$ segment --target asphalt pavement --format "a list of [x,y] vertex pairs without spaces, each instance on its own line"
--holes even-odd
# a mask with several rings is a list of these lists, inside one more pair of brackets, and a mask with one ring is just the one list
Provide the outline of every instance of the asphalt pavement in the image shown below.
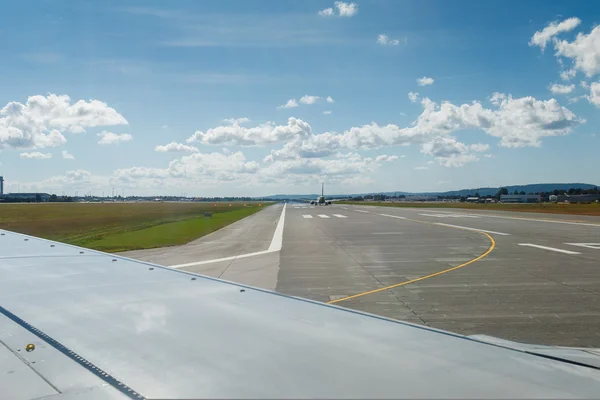
[[[483,334],[530,343],[584,347],[600,347],[600,218],[531,213],[492,212],[450,209],[423,209],[361,206],[288,204],[282,224],[282,205],[276,205],[205,238],[180,247],[127,253],[128,256],[168,265],[299,296],[467,335]],[[267,251],[277,235],[281,235],[281,250]],[[249,256],[218,261],[221,257],[244,256]],[[283,225],[277,234],[277,223]]]

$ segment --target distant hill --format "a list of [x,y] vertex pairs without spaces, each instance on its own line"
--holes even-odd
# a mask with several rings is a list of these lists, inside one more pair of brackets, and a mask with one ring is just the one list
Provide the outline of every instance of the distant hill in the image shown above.
[[[474,188],[440,192],[406,192],[402,191],[380,192],[357,193],[335,194],[326,194],[326,197],[337,198],[360,196],[379,194],[383,194],[387,196],[402,195],[426,195],[449,196],[457,196],[478,193],[482,196],[495,195],[501,187],[484,187],[482,188]],[[560,191],[566,191],[571,188],[576,189],[590,189],[598,187],[597,185],[582,183],[540,183],[536,184],[501,186],[507,188],[508,192],[512,193],[516,190],[520,192],[523,191],[527,193],[531,192],[535,193],[552,191],[556,189]],[[305,199],[315,199],[320,195],[315,193],[313,194],[279,194],[261,197],[265,199],[274,200]]]

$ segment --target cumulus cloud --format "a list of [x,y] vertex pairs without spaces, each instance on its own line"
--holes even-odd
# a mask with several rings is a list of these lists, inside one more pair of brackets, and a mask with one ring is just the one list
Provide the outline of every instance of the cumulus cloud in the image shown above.
[[442,166],[447,167],[459,167],[469,162],[478,161],[478,158],[474,155],[469,153],[469,148],[464,144],[459,142],[453,137],[445,137],[437,136],[429,142],[425,143],[421,146],[421,152],[424,154],[434,156],[436,161]]
[[278,108],[293,108],[298,107],[298,104],[295,99],[289,99],[286,103],[277,107]]
[[430,77],[425,77],[419,78],[416,80],[418,85],[420,86],[424,86],[431,85],[434,83],[434,79]]
[[396,46],[400,44],[400,41],[397,39],[390,39],[388,35],[384,34],[379,34],[377,37],[377,43],[381,45],[387,45]]
[[578,33],[574,41],[570,42],[566,40],[555,40],[554,44],[557,56],[561,56],[572,60],[574,69],[584,72],[586,76],[591,77],[600,72],[600,26],[596,26],[589,34]]
[[160,152],[198,152],[198,149],[196,147],[183,144],[175,142],[172,142],[166,145],[158,145],[155,147],[155,151]]
[[490,146],[487,144],[473,144],[468,147],[473,151],[478,152],[484,152],[488,150],[489,150]]
[[355,3],[348,3],[340,1],[336,1],[334,4],[335,9],[330,7],[325,9],[318,12],[318,15],[322,16],[329,17],[336,15],[342,17],[351,17],[357,14],[358,10],[358,5]]
[[430,169],[426,166],[418,166],[413,168],[415,169],[413,170],[426,170]]
[[21,149],[56,147],[66,143],[66,139],[63,133],[83,133],[86,128],[127,124],[125,118],[106,104],[97,100],[71,102],[70,96],[49,94],[45,96],[38,95],[29,97],[25,104],[17,102],[10,102],[0,110],[0,149],[7,148],[23,148]]
[[330,96],[329,95],[326,99],[326,102],[329,103],[333,103],[335,102],[333,98]]
[[20,154],[20,158],[31,159],[48,159],[52,158],[52,154],[51,153],[31,152],[25,152]]
[[580,86],[585,89],[589,89],[589,84],[585,81],[580,81]]
[[587,98],[589,102],[597,107],[600,107],[600,80],[599,82],[595,82],[590,85],[590,93],[587,97]]
[[243,118],[232,118],[224,119],[223,121],[232,125],[240,125],[246,123],[250,121],[250,119],[246,117],[241,117]]
[[131,141],[134,137],[130,134],[116,134],[112,132],[104,131],[97,134],[101,139],[97,142],[102,145],[106,145],[115,144],[120,142]]
[[225,144],[250,146],[277,142],[292,139],[298,137],[309,137],[312,133],[311,128],[309,124],[299,119],[289,117],[287,125],[277,126],[270,122],[251,128],[247,128],[239,125],[221,126],[211,129],[205,132],[199,131],[186,140],[189,144],[196,141],[205,144]]
[[568,70],[562,71],[560,74],[561,79],[565,80],[569,80],[574,77],[575,77],[577,72],[576,71],[575,69],[570,69]]
[[574,84],[568,85],[556,84],[552,84],[549,88],[552,93],[555,94],[568,94],[572,92],[574,90],[575,86]]
[[332,111],[330,110],[327,110],[323,111],[324,116],[325,115],[329,115],[332,114]]
[[419,97],[419,93],[415,92],[409,92],[408,95],[409,100],[414,103],[417,102],[417,101]]
[[63,160],[64,159],[68,159],[71,160],[76,158],[66,150],[62,150],[61,152]]
[[300,103],[309,105],[312,104],[316,103],[320,98],[319,96],[305,95],[304,96],[300,98]]
[[544,50],[548,41],[550,41],[552,38],[561,33],[570,31],[577,27],[581,22],[580,18],[573,17],[565,20],[559,23],[555,22],[551,23],[542,30],[535,32],[530,41],[528,46],[537,46]]
[[394,155],[378,155],[375,160],[378,162],[390,162],[398,160],[398,156]]

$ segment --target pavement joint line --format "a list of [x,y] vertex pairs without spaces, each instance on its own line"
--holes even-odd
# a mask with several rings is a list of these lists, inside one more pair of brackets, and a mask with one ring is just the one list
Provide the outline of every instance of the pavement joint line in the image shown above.
[[476,228],[454,225],[443,223],[434,223],[434,225],[438,225],[443,226],[452,227],[466,230],[470,230],[478,232],[483,232],[500,235],[505,236],[510,236],[510,234],[487,230],[480,229]]
[[582,253],[566,250],[545,246],[528,243],[518,243],[519,246],[524,246],[537,248],[561,253],[572,255],[577,255]]
[[460,265],[418,278],[392,285],[353,295],[327,302],[327,304],[333,304],[376,293],[392,289],[441,275],[445,274],[464,267],[484,258],[494,250],[496,243],[492,236],[484,232],[479,232],[486,236],[490,241],[490,246],[484,253]]
[[283,208],[279,219],[271,242],[268,250],[261,251],[220,258],[182,264],[168,266],[175,269],[200,265],[234,260],[267,254],[277,252],[281,250],[282,246],[283,231],[285,220],[285,214],[287,203],[286,203]]

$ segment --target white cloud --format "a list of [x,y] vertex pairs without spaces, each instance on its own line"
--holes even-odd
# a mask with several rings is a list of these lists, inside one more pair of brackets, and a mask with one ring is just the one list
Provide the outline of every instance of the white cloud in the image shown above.
[[293,108],[298,107],[298,104],[295,99],[290,99],[283,105],[281,105],[276,108]]
[[549,88],[552,93],[555,94],[568,94],[572,92],[574,90],[575,86],[574,84],[569,85],[553,84],[549,87]]
[[485,154],[484,157],[487,158],[492,158],[493,156],[494,155],[487,153],[489,154]]
[[334,12],[333,8],[325,8],[327,9],[320,10],[318,13],[318,15],[322,16],[326,16],[326,17],[335,15],[334,14]]
[[97,134],[101,139],[97,142],[102,145],[106,145],[115,144],[121,142],[129,141],[133,139],[133,136],[130,134],[117,134],[107,131],[103,131]]
[[45,96],[30,96],[25,104],[17,102],[10,102],[0,110],[0,149],[7,148],[43,148],[59,146],[67,142],[62,132],[75,133],[85,132],[85,128],[92,127],[128,124],[126,120],[118,112],[101,101],[95,100],[86,101],[80,100],[72,104],[68,95],[61,95],[49,94]]
[[413,170],[426,170],[430,169],[426,166],[418,166],[413,168],[415,169]]
[[166,145],[158,145],[155,147],[155,151],[160,152],[198,152],[198,149],[196,147],[183,144],[174,142],[172,142]]
[[348,3],[340,1],[336,1],[334,4],[337,10],[338,10],[339,16],[344,17],[351,17],[357,14],[358,10],[358,5],[355,3]]
[[76,158],[66,150],[62,150],[61,152],[63,160],[64,159],[68,159],[71,160]]
[[398,156],[394,155],[378,155],[375,160],[378,162],[382,162],[380,161],[386,162],[390,162],[398,160]]
[[383,45],[387,45],[396,46],[400,44],[400,41],[397,39],[391,39],[385,34],[379,34],[377,37],[377,43]]
[[333,103],[335,102],[333,98],[330,96],[329,95],[326,99],[327,103]]
[[318,15],[326,17],[330,17],[336,15],[342,17],[351,17],[357,14],[358,10],[358,5],[355,3],[348,3],[340,1],[336,1],[334,4],[335,9],[330,7],[319,11]]
[[473,144],[469,146],[472,151],[479,152],[484,152],[488,150],[489,150],[490,146],[487,144]]
[[320,98],[321,97],[317,96],[306,95],[300,98],[300,103],[309,105],[312,104],[316,103]]
[[478,161],[478,158],[474,155],[469,153],[469,148],[464,144],[459,142],[451,136],[445,137],[438,136],[429,142],[425,143],[421,146],[421,152],[424,154],[434,156],[436,161],[442,166],[447,167],[459,167],[469,162]]
[[289,117],[287,125],[276,126],[270,122],[251,128],[247,128],[239,125],[221,126],[211,129],[205,132],[199,131],[195,132],[187,141],[189,143],[196,141],[205,144],[226,144],[250,146],[276,142],[293,139],[299,137],[307,137],[313,134],[309,124],[299,119]]
[[419,93],[415,92],[409,92],[408,95],[409,100],[414,103],[419,99]]
[[589,89],[589,84],[585,81],[580,81],[580,86],[585,89]]
[[31,152],[25,152],[20,154],[20,158],[33,159],[48,159],[52,158],[52,154],[51,153]]
[[222,121],[232,125],[240,125],[246,123],[250,121],[250,119],[246,117],[241,117],[243,118],[231,118],[225,119]]
[[588,97],[587,95],[587,98],[589,102],[597,107],[600,107],[600,81],[598,82],[593,82],[590,86],[590,93]]
[[575,77],[577,72],[576,71],[575,69],[568,69],[570,70],[562,71],[560,74],[561,79],[565,80],[569,80],[574,77]]
[[162,127],[161,128],[165,130],[166,130],[170,127],[167,125],[162,125]]
[[600,26],[596,26],[588,35],[579,33],[574,41],[570,42],[566,40],[556,40],[554,44],[557,56],[562,56],[573,60],[573,68],[584,72],[586,76],[591,77],[600,72]]
[[434,79],[430,77],[425,77],[419,78],[416,80],[418,85],[421,86],[431,85],[434,83]]
[[551,23],[542,30],[535,32],[530,41],[528,46],[539,46],[543,50],[545,49],[547,42],[557,35],[563,32],[567,32],[572,30],[578,26],[581,22],[580,18],[573,17],[565,20],[559,23],[555,22]]
[[323,111],[324,116],[325,115],[329,115],[332,114],[332,111],[330,110],[327,110]]

